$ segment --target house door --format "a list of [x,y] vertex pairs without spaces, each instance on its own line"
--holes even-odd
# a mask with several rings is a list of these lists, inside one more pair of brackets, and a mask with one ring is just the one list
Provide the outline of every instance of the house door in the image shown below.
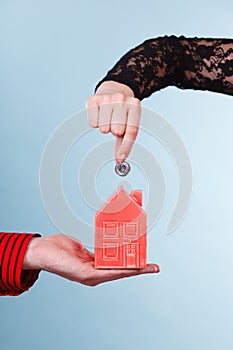
[[137,265],[139,254],[138,243],[127,243],[125,246],[125,266],[130,268],[137,267],[138,263]]

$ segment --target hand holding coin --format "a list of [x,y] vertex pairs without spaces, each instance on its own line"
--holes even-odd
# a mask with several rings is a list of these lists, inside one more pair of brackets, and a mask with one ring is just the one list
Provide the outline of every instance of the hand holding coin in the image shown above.
[[114,152],[115,159],[117,163],[123,163],[129,155],[138,133],[141,111],[140,104],[140,100],[134,97],[134,93],[132,89],[125,85],[112,81],[104,81],[99,87],[96,92],[96,94],[88,98],[86,105],[87,107],[88,121],[91,126],[95,128],[99,128],[100,132],[105,133],[111,132],[116,138],[116,142]]

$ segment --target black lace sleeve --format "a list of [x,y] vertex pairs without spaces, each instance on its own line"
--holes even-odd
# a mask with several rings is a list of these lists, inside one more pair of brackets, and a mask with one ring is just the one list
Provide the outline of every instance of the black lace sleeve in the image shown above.
[[127,85],[134,91],[135,97],[141,100],[146,97],[150,96],[152,93],[168,86],[175,86],[182,89],[193,89],[206,90],[233,95],[233,39],[192,38],[179,37],[173,36],[158,37],[160,38],[150,39],[145,41],[124,55],[97,85],[95,91],[103,81],[112,80]]

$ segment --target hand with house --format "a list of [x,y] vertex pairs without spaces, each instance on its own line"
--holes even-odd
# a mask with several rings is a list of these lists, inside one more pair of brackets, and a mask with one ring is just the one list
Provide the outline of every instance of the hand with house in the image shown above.
[[47,271],[73,281],[89,286],[95,286],[102,283],[127,277],[150,273],[156,273],[160,271],[159,265],[154,264],[147,264],[144,268],[124,269],[99,270],[95,268],[95,261],[94,254],[89,251],[76,239],[67,235],[59,234],[42,237],[38,234],[7,232],[0,232],[0,296],[17,296],[31,288],[37,279],[41,270]]
[[160,269],[158,265],[154,264],[149,264],[145,267],[140,269],[123,269],[99,270],[95,268],[95,263],[94,254],[89,251],[75,238],[62,234],[58,234],[56,235],[33,238],[30,242],[24,258],[23,266],[23,270],[44,270],[53,273],[70,280],[89,286],[95,286],[102,283],[136,275],[151,273],[157,273]]
[[24,258],[22,268],[24,271],[31,270],[44,270],[53,273],[70,280],[90,286],[95,286],[102,283],[132,276],[149,273],[159,273],[160,267],[156,264],[146,264],[146,257],[147,233],[147,216],[142,207],[142,191],[136,189],[130,194],[125,191],[122,186],[111,197],[104,206],[96,213],[95,230],[95,255],[89,251],[76,238],[61,234],[56,235],[32,238],[28,245]]

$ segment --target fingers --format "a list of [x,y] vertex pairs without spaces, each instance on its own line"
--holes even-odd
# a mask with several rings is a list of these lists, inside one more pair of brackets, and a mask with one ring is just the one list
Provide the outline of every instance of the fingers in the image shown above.
[[105,133],[111,132],[116,138],[116,144],[114,152],[116,161],[121,162],[127,158],[131,150],[138,133],[141,112],[140,105],[140,101],[136,98],[119,93],[113,93],[111,94],[95,94],[88,99],[86,105],[87,109],[88,121],[91,126],[95,128],[99,128],[100,132]]
[[88,122],[93,128],[97,128],[98,126],[98,122],[99,108],[96,99],[95,100],[94,96],[90,96],[92,97],[88,99],[86,104],[87,112]]
[[119,270],[115,269],[109,270],[99,270],[95,269],[93,276],[91,276],[87,279],[85,284],[90,286],[94,286],[99,284],[116,280],[120,279],[134,276],[144,274],[152,273],[156,273],[160,272],[160,268],[159,265],[155,264],[148,264],[145,268],[139,269],[125,269]]
[[111,120],[113,111],[113,107],[112,104],[111,104],[108,96],[103,96],[101,105],[100,103],[99,105],[98,124],[100,132],[105,133],[106,133],[110,132],[111,128]]
[[120,140],[116,140],[115,155],[116,161],[119,162],[124,162],[125,160],[128,156],[133,146],[135,140],[138,134],[139,127],[141,114],[140,101],[136,104],[130,104],[128,108],[127,119],[126,127],[124,137]]
[[112,96],[113,110],[111,122],[111,131],[113,135],[117,137],[121,137],[125,132],[126,124],[127,120],[128,104],[128,99],[122,94],[117,93],[119,94],[115,94]]
[[122,278],[127,277],[144,274],[151,273],[157,273],[160,271],[160,267],[156,264],[148,264],[145,268],[137,269],[123,269],[119,270],[115,269],[109,270],[96,270],[97,274],[96,275],[102,276],[105,279],[110,280],[114,280],[118,278]]
[[116,137],[115,144],[114,153],[116,161],[117,162],[121,162],[117,156],[119,152],[119,150],[121,146],[123,140],[123,136],[119,137]]

